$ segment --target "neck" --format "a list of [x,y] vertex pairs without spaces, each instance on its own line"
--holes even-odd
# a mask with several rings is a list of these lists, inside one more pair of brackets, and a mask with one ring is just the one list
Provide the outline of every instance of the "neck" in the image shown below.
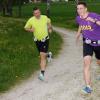
[[40,19],[41,16],[37,16],[39,17],[36,17],[36,19]]
[[83,19],[87,18],[87,17],[89,13],[90,12],[87,12],[82,15],[80,17]]

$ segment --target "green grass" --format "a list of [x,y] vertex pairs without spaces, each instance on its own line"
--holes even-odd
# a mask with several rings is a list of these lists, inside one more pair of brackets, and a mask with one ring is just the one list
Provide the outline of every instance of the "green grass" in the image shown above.
[[[76,29],[77,27],[77,26],[75,22],[75,17],[77,16],[76,12],[76,8],[75,3],[68,3],[62,2],[64,3],[51,3],[50,12],[50,16],[52,20],[53,25],[59,26],[71,29]],[[32,17],[32,10],[34,6],[37,6],[41,9],[42,13],[42,14],[46,14],[46,3],[41,3],[43,4],[37,3],[39,4],[27,4],[23,5],[22,10],[22,18],[26,19],[30,17],[31,15]],[[95,12],[100,13],[100,9],[99,11],[100,6],[100,2],[89,2],[88,5],[89,7],[89,11],[91,11]],[[17,8],[15,7],[14,9],[14,13],[18,12]]]
[[[25,22],[11,18],[6,18],[0,17],[0,92],[6,91],[7,90],[11,87],[13,86],[21,80],[23,80],[27,78],[33,74],[33,73],[39,69],[39,55],[35,45],[33,41],[33,37],[32,33],[29,33],[25,32],[23,27],[24,27]],[[53,53],[56,56],[59,52],[60,48],[61,50],[61,45],[63,41],[60,35],[54,32],[49,36],[51,37],[50,42],[50,49]]]

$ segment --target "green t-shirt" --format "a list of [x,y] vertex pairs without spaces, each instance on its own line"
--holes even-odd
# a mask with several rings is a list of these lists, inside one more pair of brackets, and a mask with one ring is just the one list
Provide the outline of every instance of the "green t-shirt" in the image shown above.
[[24,28],[33,28],[34,30],[33,35],[39,40],[41,40],[47,36],[48,36],[48,25],[46,25],[52,21],[46,16],[45,15],[41,15],[40,19],[36,19],[36,17],[34,16],[29,19],[26,24]]

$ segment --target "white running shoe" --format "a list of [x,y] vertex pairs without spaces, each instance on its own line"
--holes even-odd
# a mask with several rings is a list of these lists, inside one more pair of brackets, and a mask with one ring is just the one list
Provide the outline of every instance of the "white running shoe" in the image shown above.
[[39,80],[44,81],[44,76],[41,72],[38,78]]
[[52,52],[48,52],[47,55],[47,61],[50,62],[52,61],[52,56],[53,56]]

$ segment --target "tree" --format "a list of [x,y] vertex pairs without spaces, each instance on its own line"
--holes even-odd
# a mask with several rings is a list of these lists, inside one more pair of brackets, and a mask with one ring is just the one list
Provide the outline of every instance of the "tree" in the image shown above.
[[50,2],[52,1],[48,0],[47,1],[47,16],[50,17]]
[[1,6],[2,12],[3,10],[3,15],[6,16],[12,16],[12,8],[13,0],[0,0]]
[[17,16],[21,17],[21,13],[22,7],[22,0],[18,0],[18,3],[19,15]]

